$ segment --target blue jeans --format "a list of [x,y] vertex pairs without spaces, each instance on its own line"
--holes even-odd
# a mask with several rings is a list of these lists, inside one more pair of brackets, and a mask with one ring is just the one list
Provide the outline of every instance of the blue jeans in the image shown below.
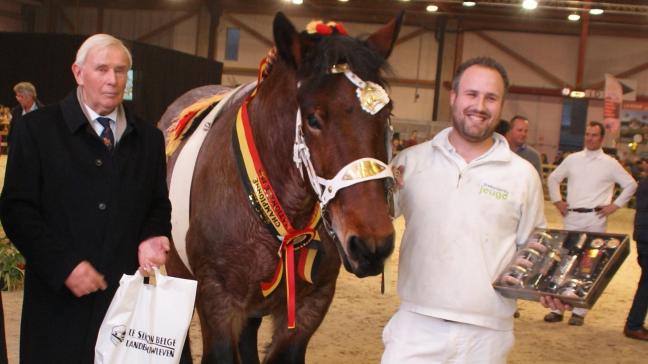
[[628,315],[626,326],[629,330],[638,330],[643,327],[648,309],[648,241],[637,241],[638,263],[641,268],[641,275],[635,295],[632,306]]

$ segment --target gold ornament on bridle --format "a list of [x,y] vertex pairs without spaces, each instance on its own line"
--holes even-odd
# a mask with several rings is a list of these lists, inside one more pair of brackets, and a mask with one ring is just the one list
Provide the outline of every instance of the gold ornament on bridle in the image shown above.
[[353,83],[357,86],[356,95],[360,102],[362,109],[372,115],[374,115],[380,111],[383,107],[389,103],[390,99],[387,93],[383,87],[371,81],[365,81],[352,72],[348,64],[338,64],[331,67],[330,72],[332,74],[342,73]]

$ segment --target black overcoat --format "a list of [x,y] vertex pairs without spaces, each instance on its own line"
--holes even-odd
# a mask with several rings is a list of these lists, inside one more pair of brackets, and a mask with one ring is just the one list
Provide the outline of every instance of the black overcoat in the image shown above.
[[[25,115],[22,122],[17,124],[8,159],[4,188],[0,200],[0,216],[8,237],[26,257],[26,271],[21,329],[20,363],[93,363],[95,341],[100,325],[123,274],[133,274],[138,267],[137,248],[142,239],[153,236],[170,235],[170,205],[166,183],[166,165],[162,132],[146,124],[126,110],[127,127],[113,154],[109,152],[91,127],[82,111],[75,91],[58,104],[48,106]],[[63,282],[82,260],[88,260],[106,279],[108,289],[79,298],[75,297]]]

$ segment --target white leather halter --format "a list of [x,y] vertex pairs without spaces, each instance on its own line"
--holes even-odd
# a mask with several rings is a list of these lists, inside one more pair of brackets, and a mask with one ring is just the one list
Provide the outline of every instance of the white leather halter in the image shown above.
[[[352,185],[371,180],[386,178],[393,178],[392,172],[386,163],[374,158],[361,158],[351,162],[345,166],[331,179],[326,179],[318,176],[311,161],[309,149],[305,142],[302,129],[302,121],[301,112],[298,107],[296,118],[295,139],[293,155],[293,160],[301,174],[303,179],[303,166],[307,173],[312,187],[318,197],[321,206],[325,207],[328,202],[333,199],[339,190]],[[349,69],[347,64],[333,66],[330,71],[332,74],[342,73],[357,87],[356,94],[364,111],[374,115],[390,102],[385,90],[379,85],[369,81],[364,81]]]

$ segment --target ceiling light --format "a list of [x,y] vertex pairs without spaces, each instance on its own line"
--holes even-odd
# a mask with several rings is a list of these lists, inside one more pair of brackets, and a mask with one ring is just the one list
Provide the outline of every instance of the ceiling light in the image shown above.
[[303,2],[303,0],[292,0],[292,3],[296,5],[301,5]]
[[589,12],[592,15],[600,15],[604,13],[604,10],[599,8],[592,8],[594,9],[590,9]]
[[340,2],[347,2],[350,0],[337,0]]
[[474,1],[463,1],[462,5],[466,7],[474,7],[476,4],[476,2]]
[[538,4],[539,3],[535,0],[524,0],[522,4],[522,7],[527,10],[532,10],[537,8]]
[[426,7],[426,11],[430,12],[434,12],[438,11],[438,6],[434,5],[429,5]]
[[571,13],[573,14],[569,14],[567,18],[571,21],[576,21],[580,20],[580,15],[576,13]]
[[586,96],[585,92],[581,91],[571,91],[569,95],[573,98],[584,98]]

